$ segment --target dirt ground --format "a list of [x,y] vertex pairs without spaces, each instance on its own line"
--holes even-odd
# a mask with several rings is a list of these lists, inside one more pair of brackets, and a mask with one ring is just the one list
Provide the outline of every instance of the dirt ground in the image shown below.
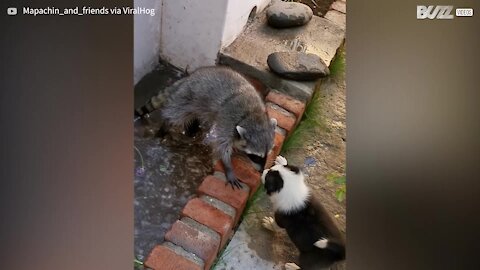
[[[322,112],[320,116],[324,125],[313,135],[312,142],[305,145],[302,149],[292,150],[285,155],[290,164],[301,166],[306,176],[306,180],[308,184],[312,189],[313,193],[323,204],[335,221],[346,238],[346,200],[340,202],[334,194],[339,186],[331,180],[331,176],[340,176],[345,174],[346,146],[346,86],[344,74],[340,74],[340,76],[333,78],[329,78],[322,82],[319,87]],[[275,237],[278,244],[275,248],[279,249],[279,254],[284,253],[282,257],[287,257],[296,256],[296,251],[292,252],[293,245],[288,240],[286,234],[282,234]],[[342,262],[332,267],[332,269],[345,269],[346,262]]]
[[306,180],[312,188],[314,192],[323,202],[332,215],[339,215],[336,220],[344,233],[345,231],[345,215],[346,201],[339,202],[335,195],[335,191],[340,186],[331,181],[331,176],[338,176],[345,175],[346,145],[346,85],[343,71],[342,74],[334,78],[329,78],[322,82],[319,86],[322,113],[319,117],[322,119],[323,125],[319,130],[315,132],[313,139],[302,148],[297,150],[292,150],[285,155],[290,162],[303,167],[306,174]]
[[[338,176],[345,175],[346,145],[346,86],[344,75],[334,78],[330,78],[323,82],[320,87],[320,94],[322,102],[322,117],[326,126],[315,133],[314,143],[310,143],[303,149],[293,150],[285,156],[291,164],[303,165],[307,183],[312,188],[314,196],[318,197],[335,221],[346,238],[346,199],[341,202],[336,197],[335,193],[339,186],[331,180],[331,176]],[[345,262],[337,265],[335,269],[345,269]],[[347,257],[348,255],[348,246],[347,248]]]

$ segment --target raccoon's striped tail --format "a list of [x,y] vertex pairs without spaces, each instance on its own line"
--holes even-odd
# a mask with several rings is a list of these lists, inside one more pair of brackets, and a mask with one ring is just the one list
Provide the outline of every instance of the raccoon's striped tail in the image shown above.
[[154,107],[152,105],[151,100],[149,100],[146,104],[140,107],[135,109],[134,114],[135,117],[144,117],[150,113],[154,110]]
[[135,117],[143,117],[155,110],[161,108],[164,103],[165,103],[166,99],[165,93],[161,92],[163,93],[160,93],[156,96],[152,97],[146,104],[136,109],[135,110]]
[[140,107],[135,109],[134,113],[135,117],[144,117],[153,111],[161,108],[166,101],[168,96],[177,89],[182,84],[183,80],[181,79],[176,82],[170,86],[160,91],[157,95],[152,97],[146,104]]

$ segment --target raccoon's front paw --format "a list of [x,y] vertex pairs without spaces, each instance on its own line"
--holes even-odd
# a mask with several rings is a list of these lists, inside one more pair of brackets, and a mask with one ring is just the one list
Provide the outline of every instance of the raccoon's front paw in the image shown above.
[[274,219],[275,218],[269,217],[264,217],[262,220],[262,226],[267,229],[271,231],[276,232],[280,230],[280,228],[276,223]]
[[233,190],[237,189],[235,188],[242,189],[242,186],[240,182],[235,176],[236,175],[231,174],[227,174],[227,181],[226,185],[230,184]]
[[282,157],[284,156],[278,155],[280,156],[277,156],[275,161],[275,165],[280,165],[285,166],[287,165],[287,161],[286,158]]
[[285,265],[285,269],[288,270],[295,270],[302,269],[299,266],[294,263],[286,263]]

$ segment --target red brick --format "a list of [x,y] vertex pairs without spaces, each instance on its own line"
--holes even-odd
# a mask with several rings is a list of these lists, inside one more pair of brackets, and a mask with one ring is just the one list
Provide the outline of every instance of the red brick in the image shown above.
[[265,168],[269,168],[273,165],[276,158],[280,153],[283,143],[285,139],[285,136],[277,132],[275,132],[274,146],[270,154],[268,155]]
[[276,104],[292,113],[296,116],[298,120],[301,119],[302,116],[305,109],[305,104],[302,102],[287,95],[271,90],[267,96],[265,100]]
[[216,239],[210,235],[195,228],[187,224],[180,220],[177,220],[173,225],[171,229],[165,234],[165,240],[169,241],[196,255],[202,259],[205,263],[205,269],[210,269],[211,266],[216,257],[217,253],[219,250],[220,238]]
[[265,97],[265,96],[268,91],[265,85],[260,81],[252,77],[246,77],[248,81],[252,84],[259,94],[263,97]]
[[222,248],[232,233],[233,221],[232,217],[220,210],[202,200],[198,198],[195,198],[190,200],[181,212],[182,216],[187,216],[208,227],[220,234],[221,240],[220,249]]
[[[261,179],[260,180],[261,175],[253,166],[251,163],[242,160],[238,158],[232,158],[232,163],[234,172],[238,179],[242,182],[246,184],[250,187],[250,196],[252,196],[260,185]],[[223,162],[219,161],[215,165],[214,170],[224,172]]]
[[202,270],[201,266],[187,259],[182,256],[177,254],[173,251],[163,246],[156,246],[151,252],[144,264],[149,268],[156,270]]
[[205,194],[215,198],[233,207],[236,211],[236,216],[234,222],[236,225],[242,213],[248,199],[248,192],[242,189],[238,189],[232,190],[231,186],[226,184],[226,182],[213,176],[209,175],[210,176],[205,177],[203,181],[198,189],[198,193],[201,195]]
[[270,106],[267,106],[267,112],[270,118],[271,117],[277,119],[277,125],[284,129],[289,133],[294,127],[296,123],[296,119],[295,117],[290,115],[286,115],[283,113],[275,109]]

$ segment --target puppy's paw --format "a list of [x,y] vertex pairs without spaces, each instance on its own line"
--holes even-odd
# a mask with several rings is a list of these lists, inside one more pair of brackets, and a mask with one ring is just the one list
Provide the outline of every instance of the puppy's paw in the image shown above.
[[328,239],[324,238],[320,238],[319,240],[314,243],[314,247],[315,246],[322,249],[326,248],[328,244]]
[[279,227],[276,223],[273,217],[264,217],[262,221],[262,226],[267,229],[273,232],[277,232],[280,228]]
[[275,165],[283,165],[283,166],[287,165],[287,162],[286,158],[282,157],[284,156],[278,155],[280,156],[277,156],[275,161]]
[[288,270],[295,270],[302,269],[299,266],[294,263],[286,263],[285,265],[285,269]]

